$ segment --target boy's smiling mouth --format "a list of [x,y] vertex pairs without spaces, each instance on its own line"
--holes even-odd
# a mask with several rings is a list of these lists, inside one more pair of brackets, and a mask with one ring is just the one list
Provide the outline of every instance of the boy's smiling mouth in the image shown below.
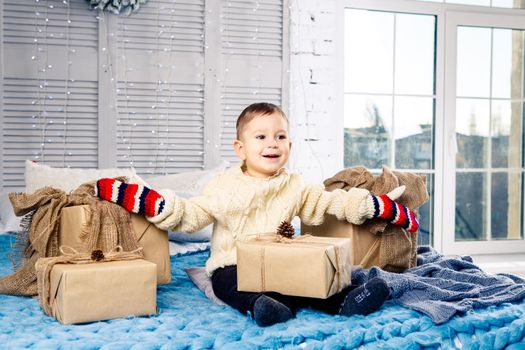
[[269,154],[267,155],[263,155],[263,157],[268,158],[279,158],[280,156],[281,155],[273,154]]

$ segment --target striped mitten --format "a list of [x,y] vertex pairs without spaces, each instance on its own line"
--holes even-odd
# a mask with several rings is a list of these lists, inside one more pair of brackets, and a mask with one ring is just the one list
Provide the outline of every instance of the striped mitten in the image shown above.
[[100,198],[120,205],[129,211],[138,214],[145,215],[151,217],[158,215],[163,211],[165,203],[164,198],[156,191],[144,186],[137,184],[129,184],[110,178],[104,178],[97,181],[96,185],[97,195]]
[[410,232],[415,232],[419,229],[419,224],[415,216],[414,212],[403,205],[395,201],[389,197],[389,194],[385,194],[378,196],[370,195],[370,200],[372,201],[374,210],[370,218],[378,218],[383,219],[394,225],[400,226]]

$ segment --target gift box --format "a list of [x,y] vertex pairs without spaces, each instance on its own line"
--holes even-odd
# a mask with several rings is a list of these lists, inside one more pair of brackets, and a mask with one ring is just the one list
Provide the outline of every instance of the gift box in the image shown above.
[[[167,232],[159,229],[155,226],[147,221],[144,217],[131,213],[131,222],[132,228],[137,238],[139,246],[143,247],[144,258],[149,261],[154,262],[157,266],[157,280],[158,284],[166,284],[171,282],[171,277],[169,247],[168,236]],[[66,207],[62,209],[60,220],[59,237],[59,246],[65,245],[73,248],[78,251],[85,252],[88,248],[81,238],[82,228],[89,220],[90,211],[87,205]]]
[[[87,263],[81,264],[55,264],[49,274],[49,298],[50,314],[63,324],[69,324],[82,323],[131,316],[138,316],[153,315],[157,312],[156,308],[157,268],[155,264],[143,259]],[[40,258],[36,265],[38,271],[40,267]],[[43,282],[39,280],[39,284]]]
[[284,239],[276,235],[263,236],[250,240],[237,242],[237,274],[239,291],[254,292],[261,292],[272,291],[287,295],[320,298],[324,299],[339,292],[351,283],[351,261],[350,238],[341,238],[302,236],[292,239]]
[[381,236],[372,233],[364,227],[339,220],[333,215],[325,214],[325,220],[322,225],[316,226],[301,225],[301,232],[304,234],[309,234],[322,237],[332,237],[347,238],[351,239],[352,265],[360,265],[365,268],[369,268],[373,266],[380,266],[380,258]]

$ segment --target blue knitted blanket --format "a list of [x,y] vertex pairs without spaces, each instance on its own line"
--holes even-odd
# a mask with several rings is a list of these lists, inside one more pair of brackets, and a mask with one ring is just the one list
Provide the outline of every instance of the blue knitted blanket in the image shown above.
[[[213,304],[193,285],[183,269],[194,266],[203,266],[209,252],[172,257],[171,266],[173,277],[173,283],[158,288],[158,315],[151,317],[126,318],[80,325],[64,326],[42,312],[35,298],[0,295],[0,349],[102,349],[106,350],[125,349],[294,349],[298,348],[311,349],[436,349],[440,348],[487,349],[507,349],[516,350],[525,348],[525,302],[509,303],[467,311],[464,316],[453,316],[450,321],[437,325],[427,316],[402,306],[389,302],[377,312],[365,317],[359,316],[350,317],[332,316],[308,309],[301,310],[296,318],[285,323],[265,328],[258,327],[251,319],[228,307]],[[0,235],[0,277],[13,272],[7,257],[13,237]]]
[[395,302],[428,315],[435,323],[440,324],[447,321],[456,313],[464,313],[475,308],[485,307],[510,302],[522,301],[525,296],[525,280],[517,276],[506,274],[491,275],[486,273],[473,263],[471,257],[467,256],[459,257],[445,257],[429,247],[421,247],[418,251],[418,266],[408,270],[401,274],[390,273],[377,268],[356,270],[351,277],[354,283],[361,284],[375,277],[380,277],[386,280],[392,290],[392,298]]

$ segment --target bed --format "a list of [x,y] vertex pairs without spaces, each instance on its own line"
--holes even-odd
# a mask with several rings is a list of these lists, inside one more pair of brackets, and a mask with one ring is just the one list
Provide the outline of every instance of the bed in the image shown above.
[[[478,309],[439,325],[434,324],[429,317],[389,301],[377,312],[367,316],[342,317],[326,315],[310,309],[300,310],[296,318],[285,323],[265,328],[258,327],[253,320],[228,307],[215,304],[192,283],[185,270],[189,268],[203,266],[209,253],[209,238],[212,232],[209,227],[198,234],[169,233],[177,242],[170,242],[172,283],[158,287],[158,315],[151,317],[125,318],[79,325],[64,326],[42,312],[37,299],[0,294],[0,349],[204,349],[209,348],[242,349],[286,349],[290,348],[319,349],[448,349],[452,348],[473,349],[525,349],[525,301]],[[122,169],[107,170],[116,173],[102,174],[99,169],[88,172],[84,169],[54,168],[26,161],[26,192],[44,186],[53,186],[68,191],[85,181],[107,176],[124,175],[134,177],[136,173],[121,174]],[[146,179],[153,188],[171,188],[184,198],[199,194],[206,182],[228,165],[222,164],[211,170],[162,176]],[[18,228],[20,219],[15,217],[7,197],[7,191],[0,194],[0,276],[13,273],[8,256],[15,238],[13,233],[1,234]]]
[[[36,298],[0,295],[0,343],[3,349],[199,349],[213,348],[246,349],[266,348],[343,349],[359,348],[366,349],[440,349],[460,348],[467,349],[525,349],[525,301],[477,310],[462,316],[456,316],[444,324],[436,325],[427,317],[415,311],[388,302],[378,311],[365,317],[361,316],[346,317],[326,315],[310,309],[300,310],[296,318],[283,324],[260,328],[249,318],[228,307],[214,304],[195,286],[185,272],[186,268],[203,265],[209,253],[205,245],[187,246],[185,250],[172,249],[171,264],[173,283],[158,287],[158,315],[150,317],[125,318],[79,325],[64,326],[42,312]],[[5,276],[13,271],[8,256],[14,240],[14,234],[0,235],[0,275]]]

